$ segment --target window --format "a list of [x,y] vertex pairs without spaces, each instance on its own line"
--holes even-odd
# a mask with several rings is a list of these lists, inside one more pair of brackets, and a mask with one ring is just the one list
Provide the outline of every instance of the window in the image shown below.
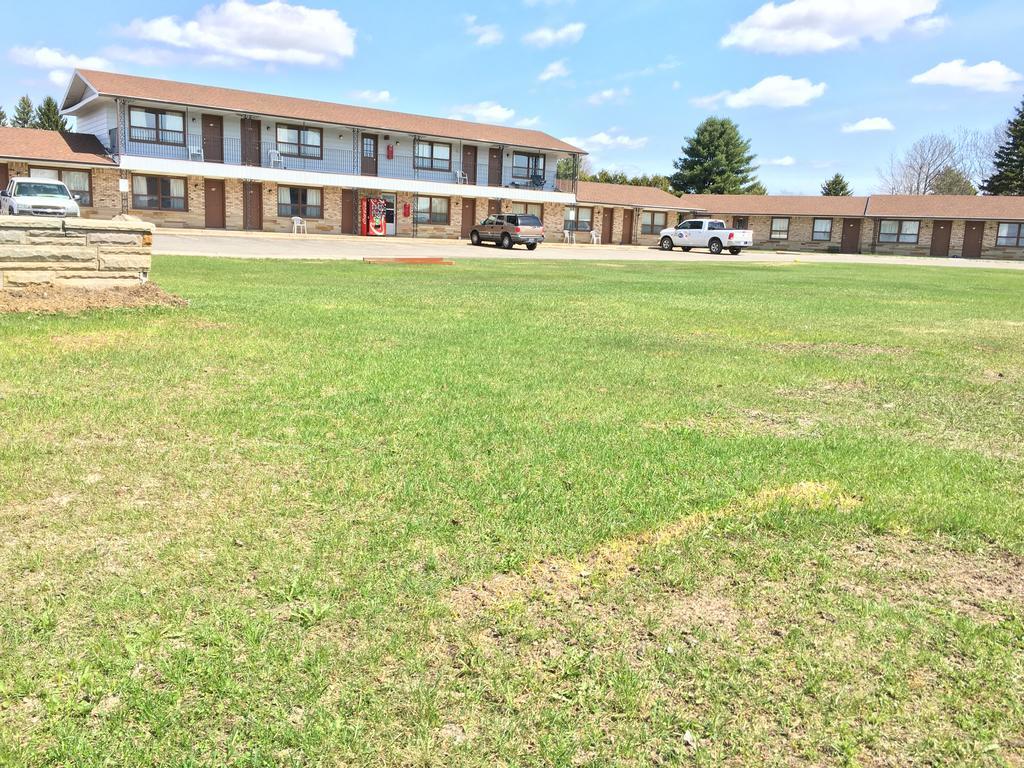
[[700,220],[687,220],[689,221],[684,221],[680,224],[679,229],[688,230],[702,230],[703,228],[704,222]]
[[88,207],[92,206],[91,187],[91,172],[87,170],[70,170],[43,168],[30,168],[29,176],[35,178],[43,178],[63,181],[75,199],[83,206]]
[[296,216],[309,219],[323,219],[322,190],[317,188],[304,188],[279,186],[278,191],[278,216],[288,218]]
[[593,208],[565,207],[564,225],[564,229],[571,231],[588,232],[592,230]]
[[545,174],[545,156],[540,154],[517,153],[513,153],[513,163],[512,174],[513,178],[531,179],[535,176],[539,176],[543,177]]
[[539,203],[529,203],[513,202],[511,205],[511,209],[512,213],[521,214],[529,214],[537,217],[538,219],[543,220],[543,205]]
[[1004,247],[1024,247],[1024,225],[1017,223],[999,223],[997,235],[996,245]]
[[372,159],[376,157],[377,147],[377,139],[373,136],[364,136],[362,140],[362,153],[363,157]]
[[716,230],[725,230],[726,228],[724,222],[719,220],[708,221],[707,228],[709,231]]
[[187,211],[186,200],[186,181],[182,178],[135,176],[132,178],[133,208],[138,209],[173,211]]
[[813,222],[812,236],[812,240],[817,241],[830,241],[832,237],[832,232],[833,220],[830,218],[815,218]]
[[313,128],[298,126],[277,124],[277,149],[283,156],[322,159],[322,130],[318,128]]
[[881,220],[879,228],[878,243],[918,244],[919,221]]
[[646,235],[658,235],[663,229],[667,228],[667,214],[664,212],[642,211],[641,216],[641,234]]
[[789,226],[790,222],[789,218],[781,217],[772,217],[771,222],[770,240],[784,240],[788,239],[789,233]]
[[133,141],[164,144],[185,145],[185,140],[184,128],[185,118],[184,112],[178,112],[132,107],[130,111],[129,126],[129,138]]
[[430,224],[447,225],[450,219],[449,214],[450,202],[448,198],[419,196],[415,199],[414,214],[414,222],[421,224]]
[[451,171],[451,144],[427,141],[418,141],[415,146],[414,155],[414,168],[424,170]]

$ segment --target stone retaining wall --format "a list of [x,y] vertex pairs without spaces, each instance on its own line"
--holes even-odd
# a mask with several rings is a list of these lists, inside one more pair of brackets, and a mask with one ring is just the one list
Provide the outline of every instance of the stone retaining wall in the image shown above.
[[41,219],[28,217],[0,216],[0,289],[15,289],[35,285],[49,285],[94,288],[127,287],[138,285],[147,279],[151,264],[153,225],[144,222],[102,221],[77,218],[57,219]]

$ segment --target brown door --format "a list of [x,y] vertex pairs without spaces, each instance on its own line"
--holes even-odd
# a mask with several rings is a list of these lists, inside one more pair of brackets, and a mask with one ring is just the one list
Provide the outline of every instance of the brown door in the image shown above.
[[461,238],[468,239],[472,230],[476,223],[476,200],[472,198],[463,198],[462,205],[462,225]]
[[611,244],[612,240],[612,234],[614,218],[614,209],[609,207],[603,208],[603,219],[601,235],[601,244]]
[[965,258],[980,258],[982,253],[985,223],[980,221],[969,221],[965,223],[965,230],[962,256]]
[[500,200],[492,199],[488,201],[488,215],[495,215],[501,213],[501,207]]
[[491,186],[501,186],[502,182],[502,152],[501,148],[490,148],[488,158],[488,184]]
[[934,257],[949,257],[949,252],[952,221],[938,220],[933,222],[931,240],[930,255]]
[[341,225],[343,234],[356,234],[355,226],[356,216],[356,199],[355,190],[347,189],[342,189],[342,223]]
[[243,185],[243,229],[248,230],[262,230],[262,182],[245,181]]
[[262,165],[261,159],[262,155],[261,148],[261,121],[250,118],[242,118],[241,123],[241,160],[243,165],[258,166]]
[[224,159],[223,145],[223,117],[214,115],[202,115],[202,145],[205,162],[223,163]]
[[847,254],[855,254],[860,252],[860,244],[862,219],[844,219],[840,251]]
[[467,183],[475,185],[477,182],[478,147],[474,146],[463,145],[462,162],[462,169],[467,178]]
[[9,182],[9,168],[8,164],[4,163],[0,163],[0,189],[6,189]]
[[373,134],[363,134],[361,142],[362,143],[361,156],[361,174],[369,176],[378,176],[378,136]]
[[209,229],[222,229],[226,228],[225,207],[225,184],[223,180],[205,179],[205,227]]
[[623,214],[623,223],[621,244],[628,245],[633,244],[633,235],[635,211],[631,209],[624,209]]

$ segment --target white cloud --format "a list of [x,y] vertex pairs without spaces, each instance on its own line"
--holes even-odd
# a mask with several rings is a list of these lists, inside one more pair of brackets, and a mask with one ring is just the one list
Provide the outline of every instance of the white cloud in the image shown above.
[[80,57],[73,54],[67,54],[56,49],[45,47],[16,47],[9,50],[9,57],[17,64],[44,69],[73,69],[77,68],[90,69],[109,69],[110,63],[104,58],[97,56]]
[[333,65],[354,55],[356,33],[335,10],[315,9],[276,0],[258,4],[240,0],[227,0],[218,6],[208,5],[201,8],[191,20],[181,21],[174,16],[132,20],[124,31],[126,35],[137,39],[157,42],[177,48],[198,51],[235,59],[313,65]]
[[67,85],[71,78],[71,72],[63,70],[53,70],[48,73],[48,79],[55,85],[62,88]]
[[802,106],[823,95],[827,87],[825,82],[815,84],[805,78],[795,79],[789,76],[778,75],[765,78],[751,87],[736,92],[724,91],[708,96],[692,99],[694,106],[712,108],[722,103],[731,108],[745,108],[755,106],[765,106],[775,108],[784,108]]
[[619,134],[613,129],[607,132],[600,132],[588,137],[567,137],[562,140],[587,151],[616,148],[620,149],[635,150],[644,148],[650,140],[646,137],[635,137]]
[[721,41],[723,47],[735,46],[757,51],[782,54],[817,53],[836,49],[856,47],[863,38],[884,42],[894,33],[912,24],[926,29],[940,23],[930,21],[931,15],[939,5],[937,0],[792,0],[779,4],[769,2],[761,6],[751,15],[733,26]]
[[539,47],[548,47],[558,44],[578,42],[583,36],[587,25],[580,22],[574,22],[557,29],[550,27],[541,27],[523,36],[523,42]]
[[917,34],[927,36],[937,34],[950,26],[951,23],[949,18],[944,16],[932,16],[915,20],[911,26],[911,30]]
[[566,60],[562,59],[549,64],[538,77],[538,80],[545,82],[555,79],[567,77],[570,73],[566,65]]
[[1004,92],[1009,90],[1024,77],[1001,62],[994,60],[973,65],[967,65],[964,59],[957,59],[947,62],[941,63],[926,72],[917,75],[911,78],[911,82],[916,84],[941,85],[969,88],[974,90],[992,92]]
[[769,166],[777,166],[786,167],[795,165],[796,161],[792,156],[787,155],[779,158],[773,159],[762,160],[760,165]]
[[537,126],[540,122],[540,118],[541,117],[537,116],[519,119],[515,124],[517,127],[524,128],[532,128]]
[[876,131],[892,131],[896,128],[891,121],[885,117],[868,117],[860,120],[854,123],[844,125],[841,129],[843,133],[875,132]]
[[393,102],[393,98],[389,90],[374,90],[368,89],[366,90],[361,90],[350,93],[349,98],[356,101],[373,104],[385,104]]
[[620,89],[608,88],[595,93],[588,97],[588,103],[596,106],[611,102],[620,102],[631,94],[630,88],[624,88]]
[[476,104],[470,104],[458,106],[452,111],[451,119],[470,120],[478,122],[495,123],[505,123],[511,120],[515,115],[515,110],[501,105],[492,101],[483,101]]
[[475,44],[479,46],[485,46],[498,44],[503,41],[504,36],[499,26],[495,24],[478,24],[476,15],[468,15],[464,17],[467,34],[475,38]]

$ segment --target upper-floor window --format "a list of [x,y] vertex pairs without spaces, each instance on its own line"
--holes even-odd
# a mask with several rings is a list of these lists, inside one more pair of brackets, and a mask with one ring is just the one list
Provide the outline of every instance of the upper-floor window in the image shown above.
[[545,173],[545,156],[541,154],[534,154],[515,152],[513,156],[512,176],[515,178],[530,179],[535,176],[539,176],[543,177]]
[[318,128],[279,124],[277,124],[277,139],[278,151],[284,156],[322,159],[322,130]]
[[878,242],[886,243],[918,244],[920,222],[915,220],[881,220],[879,227]]
[[136,107],[132,107],[129,111],[129,139],[133,141],[164,144],[185,145],[185,114],[181,112]]
[[91,172],[87,170],[81,170],[38,168],[32,167],[29,171],[29,176],[35,178],[47,178],[62,181],[77,201],[83,206],[92,207]]
[[414,155],[414,165],[416,169],[443,171],[451,171],[452,144],[447,143],[428,141],[416,141]]

